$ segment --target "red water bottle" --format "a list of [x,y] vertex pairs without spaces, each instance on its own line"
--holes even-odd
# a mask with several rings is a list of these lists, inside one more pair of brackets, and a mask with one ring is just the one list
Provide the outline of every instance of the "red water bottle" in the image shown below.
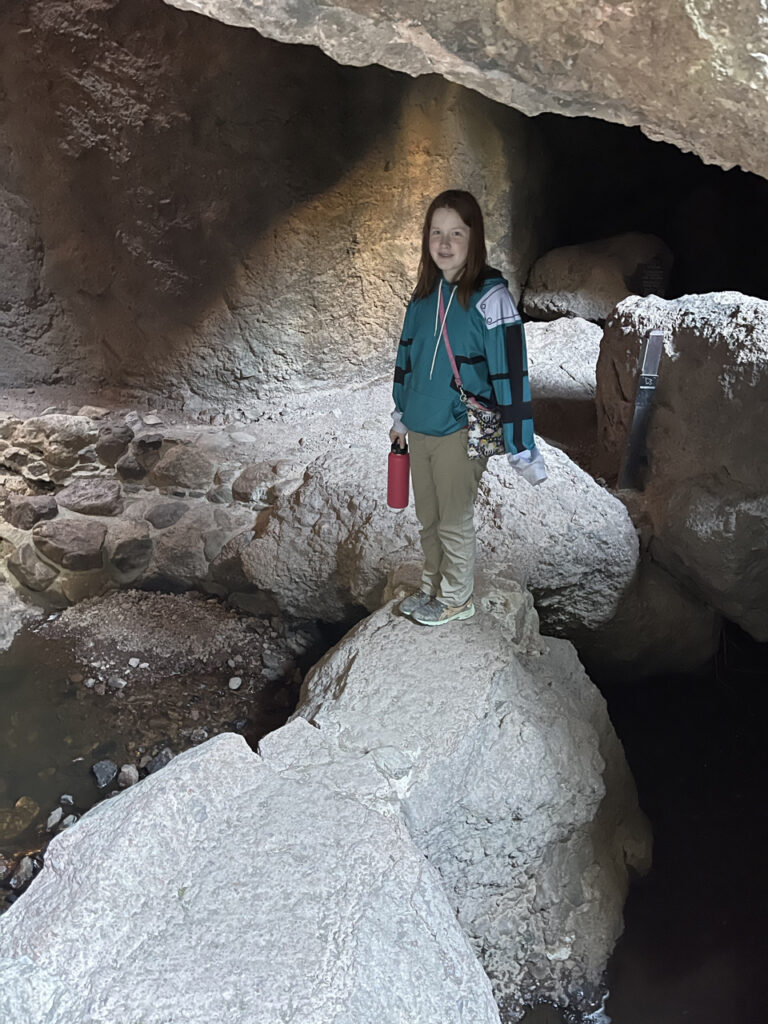
[[407,507],[409,502],[409,488],[410,460],[407,443],[402,449],[396,440],[392,445],[388,460],[387,504],[391,509],[401,510]]

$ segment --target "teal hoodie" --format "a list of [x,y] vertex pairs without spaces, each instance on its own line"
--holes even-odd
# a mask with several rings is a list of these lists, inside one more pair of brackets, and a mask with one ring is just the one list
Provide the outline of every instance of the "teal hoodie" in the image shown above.
[[457,388],[441,332],[438,289],[442,288],[446,329],[465,393],[501,413],[506,451],[513,454],[534,448],[534,434],[524,332],[521,319],[507,288],[507,282],[497,270],[486,268],[477,291],[472,296],[467,310],[460,305],[456,287],[441,278],[429,297],[411,301],[406,312],[395,368],[393,395],[395,405],[408,429],[434,436],[447,435],[467,426],[467,416]]

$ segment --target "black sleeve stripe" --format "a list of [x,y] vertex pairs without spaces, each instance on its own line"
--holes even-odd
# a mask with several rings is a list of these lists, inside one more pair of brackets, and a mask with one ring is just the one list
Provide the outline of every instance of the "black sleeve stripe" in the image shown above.
[[404,347],[412,346],[413,338],[401,338],[399,344]]
[[[523,448],[523,420],[531,418],[530,406],[528,406],[528,415],[524,415],[523,404],[523,370],[524,372],[522,327],[520,323],[505,327],[504,345],[509,375],[511,394],[511,405],[502,408],[502,419],[504,423],[511,423],[513,427],[513,444],[519,453]],[[505,418],[505,410],[509,418]]]
[[468,357],[457,355],[455,359],[457,365],[468,364],[466,365],[485,363],[486,359],[484,355],[479,355],[471,357]]
[[[505,373],[501,373],[497,374],[492,374],[488,376],[491,381],[498,380],[506,380],[509,378],[509,374]],[[528,377],[528,372],[526,369],[523,373],[523,378]]]
[[532,405],[529,401],[518,405],[502,405],[498,406],[498,410],[501,414],[502,422],[506,424],[510,423],[515,424],[519,421],[532,418]]
[[396,366],[394,372],[394,384],[403,384],[405,379],[405,375],[406,371],[402,368]]

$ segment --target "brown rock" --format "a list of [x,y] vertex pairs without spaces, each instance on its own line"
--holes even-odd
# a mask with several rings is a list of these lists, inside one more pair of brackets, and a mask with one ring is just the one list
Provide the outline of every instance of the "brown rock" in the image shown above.
[[51,495],[9,495],[3,510],[3,517],[14,526],[23,530],[30,530],[37,522],[54,518],[58,512],[58,505],[56,499]]
[[104,426],[99,431],[98,440],[95,447],[97,456],[104,465],[113,466],[127,450],[130,443],[134,436],[133,430],[126,424],[115,426]]
[[77,480],[57,493],[57,500],[60,505],[72,511],[85,515],[97,515],[112,516],[118,514],[123,508],[121,484],[117,481],[97,478]]
[[105,550],[108,561],[121,576],[134,576],[146,567],[152,555],[152,542],[148,525],[144,522],[138,521],[121,520],[109,525],[105,546]]
[[150,472],[150,482],[159,487],[179,487],[187,489],[200,489],[205,490],[212,484],[216,466],[204,453],[189,445],[177,445],[165,452]]
[[102,523],[84,520],[59,519],[53,522],[39,524],[33,531],[34,544],[45,557],[56,564],[70,570],[85,571],[102,567],[102,549],[107,530]]
[[9,571],[13,573],[17,580],[30,590],[38,592],[45,591],[58,576],[58,570],[44,562],[39,558],[32,543],[27,542],[15,551],[8,559],[7,564]]

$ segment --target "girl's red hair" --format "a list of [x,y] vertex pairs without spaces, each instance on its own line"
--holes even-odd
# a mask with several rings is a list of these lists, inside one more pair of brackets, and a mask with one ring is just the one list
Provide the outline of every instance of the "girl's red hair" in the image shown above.
[[487,260],[483,215],[475,198],[470,192],[459,190],[447,190],[435,197],[428,207],[423,226],[421,255],[417,282],[412,297],[418,300],[431,294],[441,274],[429,252],[431,222],[436,209],[447,208],[454,210],[470,229],[469,247],[466,265],[458,281],[458,298],[464,308],[468,309],[470,297],[479,287]]

